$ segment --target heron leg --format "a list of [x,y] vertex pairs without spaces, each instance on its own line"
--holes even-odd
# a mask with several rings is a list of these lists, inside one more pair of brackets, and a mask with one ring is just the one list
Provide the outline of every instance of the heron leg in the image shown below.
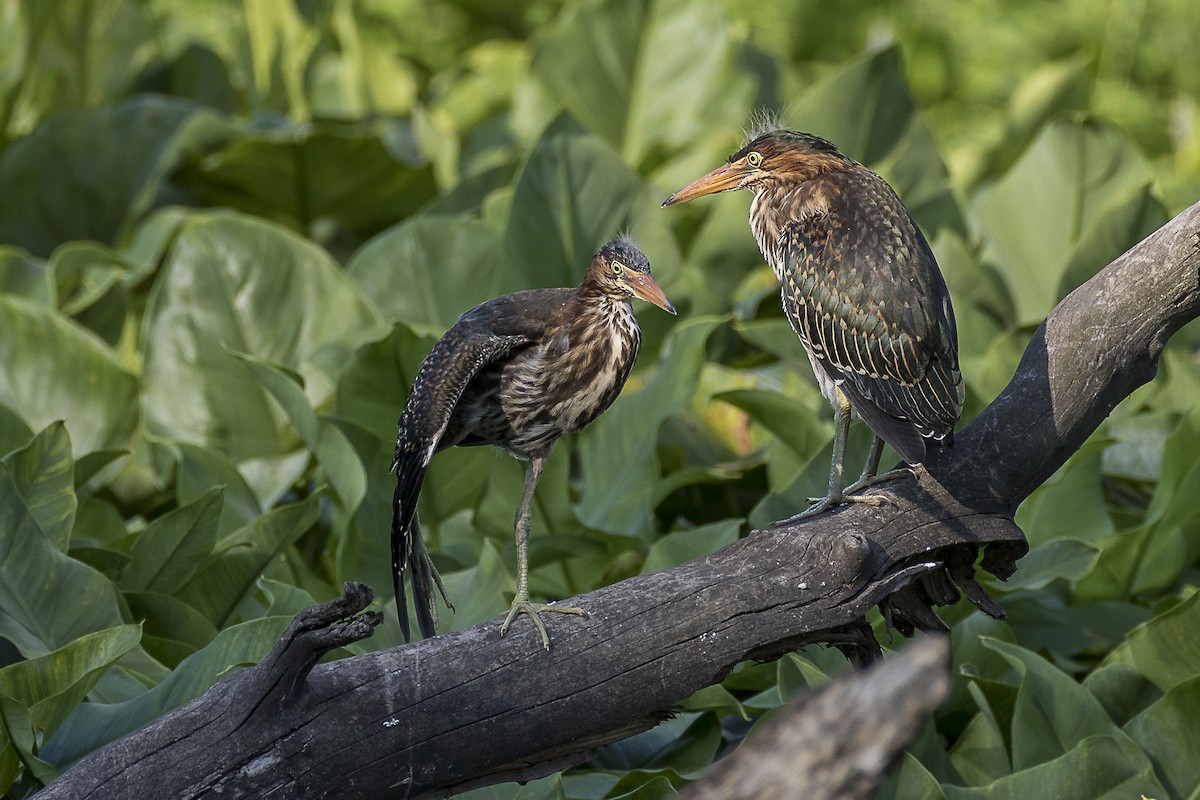
[[515,523],[517,558],[517,589],[509,611],[501,627],[501,637],[507,632],[517,614],[527,614],[541,636],[543,647],[549,651],[550,643],[546,629],[539,616],[543,612],[565,613],[586,617],[586,612],[579,608],[557,606],[530,602],[528,586],[528,539],[530,530],[532,501],[535,489],[549,455],[548,453],[530,457],[525,476],[524,488]]
[[[881,502],[880,498],[872,496],[848,496],[843,488],[845,451],[852,411],[849,399],[838,389],[834,403],[835,419],[833,450],[827,496],[820,498],[808,498],[812,504],[807,509],[786,519],[773,523],[772,528],[792,523],[819,514],[845,502],[861,502],[875,505]],[[874,462],[877,468],[878,456],[874,456]],[[870,457],[867,466],[872,467]]]
[[905,466],[880,474],[877,473],[885,442],[879,436],[875,436],[863,470],[858,479],[852,484],[844,489],[844,494],[849,495],[885,481],[907,477],[910,477],[915,474],[912,468]]

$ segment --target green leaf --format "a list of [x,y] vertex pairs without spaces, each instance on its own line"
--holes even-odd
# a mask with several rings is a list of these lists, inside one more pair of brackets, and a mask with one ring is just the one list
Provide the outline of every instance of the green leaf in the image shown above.
[[[1015,166],[998,182],[978,194],[971,209],[985,244],[984,258],[995,264],[1007,283],[1015,303],[1018,323],[1037,324],[1061,297],[1063,281],[1075,250],[1096,236],[1111,238],[1114,227],[1121,235],[1103,250],[1114,257],[1145,235],[1135,220],[1132,229],[1123,209],[1134,193],[1145,193],[1152,176],[1149,167],[1124,134],[1112,127],[1088,121],[1084,122],[1054,122],[1046,127]],[[1092,269],[1108,261],[1092,260]]]
[[1162,788],[1154,778],[1152,768],[1141,759],[1131,757],[1123,743],[1106,736],[1089,736],[1078,743],[1068,752],[1054,759],[1002,778],[986,786],[972,789],[943,785],[946,800],[1029,800],[1033,798],[1060,800],[1123,800],[1140,797],[1162,797]]
[[721,320],[714,318],[697,318],[677,325],[664,344],[655,372],[638,390],[624,392],[610,409],[578,436],[579,460],[585,486],[575,513],[589,527],[630,535],[649,536],[653,522],[651,501],[655,487],[661,479],[656,450],[658,428],[669,416],[682,410],[694,394],[703,363],[705,342]]
[[209,206],[234,208],[308,233],[317,225],[334,221],[360,238],[373,235],[395,220],[413,214],[436,195],[433,172],[417,149],[408,121],[380,119],[347,123],[326,121],[311,123],[279,121],[234,135],[219,151],[206,154],[187,165],[175,179],[198,194]]
[[1127,664],[1149,679],[1162,690],[1167,691],[1200,675],[1200,640],[1194,635],[1200,623],[1200,592],[1195,592],[1183,602],[1134,629],[1123,643],[1111,652],[1105,660],[1105,664],[1118,663]]
[[320,511],[320,495],[313,495],[302,502],[276,508],[219,541],[216,554],[175,596],[194,608],[219,629],[227,627],[236,611],[255,591],[258,578],[270,563],[315,524]]
[[143,628],[143,644],[147,651],[162,663],[174,668],[186,657],[208,645],[216,636],[218,632],[215,626],[189,605],[171,596],[157,592],[127,592],[123,593],[133,619],[140,621]]
[[743,121],[750,109],[752,87],[749,76],[736,65],[737,49],[728,18],[719,4],[608,2],[568,7],[537,45],[530,71],[589,129],[605,137],[631,163],[638,163],[656,146],[682,147],[716,129]]
[[188,582],[213,551],[217,538],[219,520],[223,503],[223,491],[214,487],[195,502],[178,508],[151,522],[134,543],[130,552],[131,560],[121,574],[121,587],[129,591],[158,593],[172,595]]
[[945,800],[945,796],[939,782],[919,760],[907,752],[902,755],[900,764],[893,771],[878,794],[878,800]]
[[43,257],[65,241],[87,239],[113,245],[150,207],[165,177],[177,163],[184,148],[197,146],[225,133],[216,116],[186,101],[146,95],[130,99],[118,105],[61,112],[43,120],[34,133],[13,143],[0,154],[0,184],[7,188],[0,196],[0,241],[18,244]]
[[750,418],[767,429],[802,459],[809,459],[830,440],[826,424],[803,404],[779,392],[754,389],[727,391],[714,395],[712,399],[729,403],[747,412]]
[[52,277],[44,260],[33,256],[21,248],[8,245],[0,245],[0,293],[24,297],[33,302],[50,307],[55,304],[55,292]]
[[[1019,507],[1016,519],[1035,550],[1043,543],[1069,535],[1071,539],[1097,543],[1114,532],[1114,525],[1106,509],[1101,472],[1101,460],[1108,442],[1094,440],[1085,443],[1052,477],[1034,491]],[[1026,563],[1023,559],[1019,567],[1024,570]]]
[[258,382],[279,404],[306,445],[316,458],[342,506],[351,512],[358,508],[366,492],[366,477],[362,463],[347,439],[335,425],[318,417],[308,403],[302,387],[296,380],[271,363],[245,355],[238,355]]
[[24,448],[5,457],[4,461],[10,469],[18,491],[28,504],[28,511],[36,521],[39,528],[59,550],[66,551],[69,544],[76,511],[76,498],[74,488],[74,475],[70,438],[63,423],[57,421],[41,432]]
[[7,465],[0,463],[0,635],[9,640],[27,659],[40,656],[64,646],[84,634],[119,626],[124,622],[118,609],[116,592],[111,582],[93,569],[63,553],[40,528]]
[[172,442],[169,446],[178,453],[178,468],[176,472],[176,503],[180,508],[195,501],[214,487],[221,487],[223,500],[220,513],[219,534],[224,535],[248,523],[262,514],[262,510],[255,495],[233,463],[223,456],[211,450],[184,442]]
[[13,297],[0,296],[0,329],[6,333],[0,340],[0,403],[12,410],[33,430],[41,430],[59,420],[65,420],[76,456],[102,449],[127,448],[137,420],[137,380],[124,369],[110,349],[94,336],[43,306]]
[[1089,737],[1102,737],[1106,740],[1125,741],[1123,736],[1091,693],[1039,656],[1016,645],[994,640],[985,640],[984,645],[999,653],[1021,677],[1013,719],[1013,770],[1020,772],[1044,763],[1067,753]]
[[979,713],[974,716],[954,743],[949,755],[952,765],[969,785],[985,785],[1010,774],[1012,769],[1004,736],[996,724],[996,720],[991,714]]
[[57,772],[52,765],[34,755],[37,749],[37,735],[29,711],[18,701],[0,693],[0,743],[4,744],[0,755],[0,778],[3,782],[0,786],[5,792],[22,768],[30,773],[41,785],[46,785],[57,777]]
[[681,714],[649,730],[609,745],[595,754],[594,762],[609,769],[633,770],[649,770],[672,769],[684,776],[703,769],[711,763],[721,742],[720,723],[712,712],[696,714]]
[[498,273],[501,261],[501,241],[491,226],[470,217],[417,216],[409,219],[374,238],[355,253],[346,269],[367,296],[372,298],[386,319],[401,321],[417,332],[441,335],[472,307],[491,298],[491,276]]
[[223,631],[204,649],[187,658],[159,685],[135,698],[121,703],[85,703],[78,706],[43,747],[40,755],[51,763],[61,765],[70,763],[101,746],[141,727],[148,722],[200,695],[220,679],[233,667],[257,662],[272,648],[291,619],[286,616],[259,619],[233,626]]
[[352,282],[322,249],[275,226],[229,213],[197,215],[180,230],[155,283],[147,311],[143,343],[145,393],[143,407],[147,431],[158,437],[185,441],[216,450],[237,464],[265,508],[292,480],[284,465],[296,470],[294,454],[299,443],[289,423],[264,391],[256,388],[249,365],[229,354],[233,351],[275,363],[302,374],[309,406],[321,408],[331,401],[335,382],[356,349],[363,343],[383,335],[386,329]]
[[490,284],[493,296],[533,287],[576,286],[595,253],[622,230],[628,231],[650,256],[655,277],[670,297],[671,283],[679,272],[678,251],[664,215],[659,211],[660,191],[646,184],[608,145],[595,136],[582,132],[567,119],[561,119],[547,129],[527,157],[516,182],[504,242],[504,265]]
[[1035,548],[1021,559],[1017,573],[1002,584],[995,584],[996,588],[1012,591],[1020,589],[1041,589],[1057,579],[1072,581],[1087,573],[1096,560],[1099,549],[1091,544],[1071,539],[1057,539]]
[[886,178],[930,238],[943,226],[964,232],[965,225],[950,189],[948,173],[941,160],[936,140],[917,107],[909,89],[898,46],[890,46],[866,55],[840,68],[816,83],[797,100],[787,105],[787,117],[794,127],[817,134],[836,143],[842,151],[870,166]]
[[640,574],[645,574],[669,568],[688,561],[705,556],[737,540],[740,532],[742,521],[735,519],[702,526],[689,530],[673,532],[657,540],[651,547]]
[[14,664],[0,670],[0,694],[16,700],[29,710],[30,720],[39,731],[39,736],[50,736],[84,698],[105,671],[140,642],[141,630],[138,625],[121,625],[85,635],[50,653]]
[[1133,667],[1118,661],[1110,661],[1093,670],[1083,682],[1084,686],[1096,696],[1114,723],[1123,726],[1132,718],[1143,711],[1163,696],[1163,692]]
[[1124,729],[1138,744],[1145,748],[1155,766],[1157,773],[1171,797],[1193,797],[1200,786],[1200,763],[1195,756],[1200,750],[1200,735],[1196,723],[1200,716],[1200,676],[1177,685],[1163,697],[1128,723]]

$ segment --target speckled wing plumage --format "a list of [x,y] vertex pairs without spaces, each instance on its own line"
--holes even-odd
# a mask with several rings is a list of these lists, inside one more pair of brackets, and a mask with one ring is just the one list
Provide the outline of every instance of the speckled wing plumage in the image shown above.
[[962,411],[963,393],[954,320],[947,291],[930,248],[899,199],[883,179],[862,167],[825,175],[808,182],[784,201],[779,217],[792,220],[780,226],[775,266],[782,281],[782,304],[789,321],[809,351],[811,359],[842,389],[859,415],[909,463],[921,463],[925,457],[925,438],[942,439],[950,435]]
[[[403,584],[405,566],[411,562],[414,605],[422,637],[435,635],[425,564],[412,556],[421,533],[416,520],[417,501],[427,467],[435,452],[458,443],[446,434],[462,425],[455,425],[464,392],[484,370],[541,340],[550,321],[574,293],[572,289],[542,289],[515,293],[492,300],[466,312],[450,330],[437,342],[421,366],[398,424],[399,432],[392,470],[398,475],[394,496],[391,538],[394,593],[405,639],[409,639],[406,601]],[[456,436],[466,435],[467,431],[458,430]]]

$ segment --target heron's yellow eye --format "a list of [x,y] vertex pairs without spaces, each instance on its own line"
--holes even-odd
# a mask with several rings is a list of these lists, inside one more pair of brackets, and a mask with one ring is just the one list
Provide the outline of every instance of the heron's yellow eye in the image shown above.
[[617,261],[612,261],[610,267],[614,275],[620,275],[624,271],[625,267],[621,262]]
[[756,168],[760,167],[763,161],[762,155],[756,151],[751,151],[746,157],[748,163],[752,168]]

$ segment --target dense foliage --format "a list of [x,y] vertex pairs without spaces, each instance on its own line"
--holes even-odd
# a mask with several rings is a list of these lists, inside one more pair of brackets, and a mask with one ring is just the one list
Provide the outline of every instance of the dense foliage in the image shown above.
[[[643,246],[681,317],[642,313],[648,342],[624,396],[584,434],[561,442],[537,493],[532,550],[533,593],[559,598],[701,555],[799,507],[823,487],[830,451],[830,419],[745,223],[747,196],[730,194],[662,211],[660,200],[734,151],[755,108],[780,109],[787,124],[826,136],[891,180],[931,239],[957,306],[969,419],[1005,385],[1032,329],[1063,295],[1200,195],[1199,14],[1192,0],[884,3],[635,2],[505,3],[368,0],[64,0],[0,6],[0,718],[0,789],[22,797],[79,756],[196,696],[231,668],[260,658],[295,611],[357,579],[386,594],[391,446],[405,391],[431,341],[471,304],[516,288],[576,284],[592,251],[624,228]],[[1138,391],[1017,515],[1033,548],[1010,583],[989,585],[1010,616],[996,623],[963,604],[944,611],[953,628],[955,688],[883,794],[899,798],[1200,798],[1200,596],[1200,461],[1200,331],[1187,328],[1168,346],[1158,380]],[[768,665],[748,665],[688,701],[673,722],[605,750],[590,764],[527,786],[481,789],[474,797],[660,798],[694,777],[779,703],[844,666],[838,653],[815,648]],[[521,464],[488,448],[440,454],[422,494],[422,518],[459,613],[442,617],[445,631],[497,617],[513,588],[512,514],[520,492]],[[364,647],[398,644],[392,619]]]

